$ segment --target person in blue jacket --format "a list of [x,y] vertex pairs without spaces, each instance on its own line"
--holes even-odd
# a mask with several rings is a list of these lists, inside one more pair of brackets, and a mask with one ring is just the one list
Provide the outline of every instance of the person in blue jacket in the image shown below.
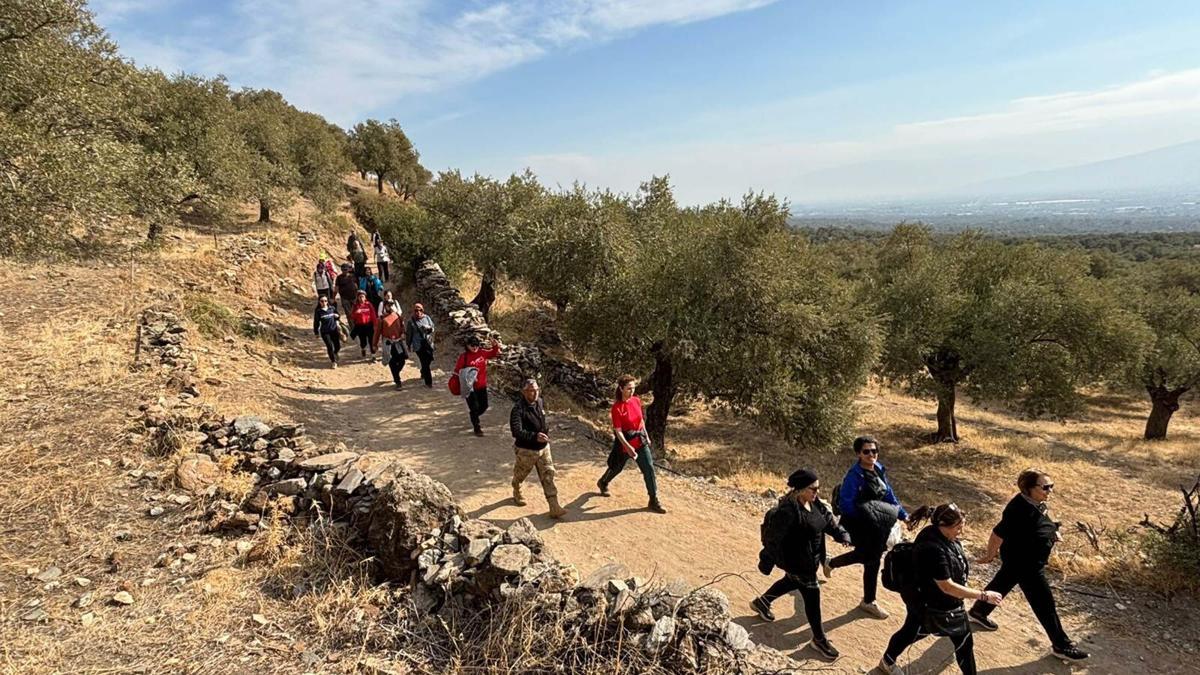
[[887,478],[886,469],[878,460],[880,445],[873,436],[860,436],[854,440],[853,446],[858,461],[849,469],[838,490],[837,502],[843,525],[850,533],[855,550],[836,557],[829,561],[824,570],[826,577],[830,576],[832,569],[858,564],[863,565],[863,599],[858,608],[870,616],[885,620],[889,614],[875,602],[880,568],[888,537],[897,520],[908,521],[908,514],[898,500]]

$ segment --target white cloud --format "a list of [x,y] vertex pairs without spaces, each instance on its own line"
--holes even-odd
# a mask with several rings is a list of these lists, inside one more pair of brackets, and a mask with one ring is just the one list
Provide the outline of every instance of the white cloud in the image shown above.
[[[383,4],[372,0],[237,0],[233,19],[224,23],[218,36],[208,29],[189,35],[186,25],[169,37],[132,33],[120,39],[124,51],[142,65],[226,75],[237,85],[277,89],[299,107],[317,111],[345,125],[368,113],[412,95],[452,87],[541,57],[556,48],[571,44],[600,42],[652,25],[688,23],[764,6],[777,0],[664,0],[654,3],[625,0],[512,0],[473,6],[467,10],[447,11],[446,3],[429,0],[399,0]],[[103,0],[101,16],[117,18],[172,0]]]

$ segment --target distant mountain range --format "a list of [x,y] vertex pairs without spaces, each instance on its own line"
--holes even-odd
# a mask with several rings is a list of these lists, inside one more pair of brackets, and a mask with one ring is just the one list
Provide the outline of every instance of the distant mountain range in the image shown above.
[[1082,165],[1033,172],[970,184],[947,192],[960,196],[1013,196],[1028,197],[1061,196],[1102,193],[1200,189],[1200,139],[1145,152]]

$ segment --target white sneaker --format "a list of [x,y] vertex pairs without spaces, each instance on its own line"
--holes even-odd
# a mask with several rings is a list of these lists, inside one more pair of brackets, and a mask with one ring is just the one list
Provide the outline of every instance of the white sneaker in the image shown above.
[[882,620],[886,619],[890,616],[888,612],[875,603],[862,602],[858,607],[861,611],[874,618]]
[[830,561],[828,558],[824,558],[821,563],[822,573],[827,580],[831,578],[833,567],[832,569]]
[[903,670],[896,664],[889,664],[884,660],[882,658],[877,667],[871,671],[871,675],[904,675]]

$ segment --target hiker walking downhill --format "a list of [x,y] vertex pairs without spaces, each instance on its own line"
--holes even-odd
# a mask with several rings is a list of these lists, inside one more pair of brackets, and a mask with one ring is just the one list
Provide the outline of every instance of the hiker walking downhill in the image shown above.
[[339,314],[327,296],[320,296],[317,306],[314,310],[313,323],[313,330],[315,335],[319,335],[325,345],[332,367],[337,369],[338,363],[338,354],[341,348],[341,339],[339,323]]
[[549,429],[546,420],[543,401],[540,396],[540,389],[536,380],[529,378],[523,382],[520,396],[510,413],[509,423],[514,442],[515,459],[512,482],[514,504],[524,506],[526,502],[522,495],[521,484],[532,470],[536,471],[549,507],[549,515],[553,518],[559,518],[566,514],[558,502],[555,480],[556,473],[550,448]]
[[929,635],[949,637],[953,644],[955,657],[963,675],[976,675],[973,639],[963,604],[965,598],[996,604],[1001,603],[1001,595],[994,591],[973,589],[966,585],[969,572],[969,564],[959,540],[966,521],[965,515],[954,503],[937,505],[932,514],[931,523],[918,534],[907,564],[915,584],[901,592],[907,611],[903,625],[891,638],[877,670],[887,675],[901,675],[903,671],[896,664],[898,658],[909,646]]
[[349,317],[353,309],[357,295],[358,289],[357,279],[352,270],[352,266],[347,263],[343,263],[341,267],[341,272],[337,277],[335,281],[335,286],[345,316]]
[[381,362],[390,369],[396,390],[402,389],[402,381],[400,377],[400,373],[408,357],[405,335],[404,321],[396,306],[385,302],[381,304],[381,311],[378,318],[374,339],[376,343],[381,343]]
[[365,292],[360,290],[357,294],[355,303],[350,311],[351,337],[358,337],[362,356],[366,358],[368,345],[373,355],[375,351],[374,332],[377,319],[377,314],[371,303],[367,300]]
[[487,388],[487,361],[499,355],[502,346],[496,338],[492,337],[489,349],[482,349],[482,342],[479,337],[473,335],[468,338],[464,352],[458,356],[453,372],[458,379],[461,394],[465,398],[474,435],[483,436],[480,418],[489,406]]
[[383,316],[386,308],[390,307],[397,315],[403,315],[402,308],[398,300],[395,299],[393,291],[388,290],[383,293],[382,298],[377,307],[377,315]]
[[607,469],[597,483],[601,496],[609,496],[608,485],[623,469],[630,458],[634,458],[642,473],[649,499],[648,509],[659,514],[667,513],[657,497],[656,481],[651,447],[645,425],[641,401],[634,393],[637,379],[629,375],[619,377],[616,385],[615,400],[611,410],[614,439],[607,461]]
[[390,279],[390,254],[387,247],[382,240],[378,238],[378,233],[374,233],[372,238],[376,238],[374,244],[374,254],[376,266],[378,269],[379,276],[385,284]]
[[329,273],[327,262],[323,254],[319,259],[313,274],[313,285],[318,297],[325,297],[332,300],[335,294],[335,279]]
[[[1050,639],[1054,656],[1069,661],[1082,661],[1090,656],[1072,642],[1062,626],[1056,608],[1056,603],[1045,575],[1045,567],[1054,545],[1060,540],[1059,525],[1049,517],[1047,502],[1055,486],[1048,475],[1038,470],[1028,469],[1017,477],[1018,492],[1005,507],[1000,522],[993,528],[985,554],[976,562],[987,563],[1000,556],[1002,565],[985,589],[1006,596],[1015,586],[1019,586],[1037,618]],[[999,628],[989,617],[996,605],[976,602],[968,614],[970,621],[988,632]]]
[[363,273],[358,276],[358,289],[365,292],[368,300],[374,307],[378,307],[382,300],[384,293],[383,284],[370,268],[364,268]]
[[348,257],[353,264],[356,277],[361,278],[366,276],[367,255],[362,243],[358,238],[356,233],[352,232],[347,242]]
[[790,475],[787,484],[790,489],[768,513],[762,526],[763,549],[760,555],[759,570],[768,575],[772,567],[778,567],[786,574],[752,602],[751,607],[763,620],[774,621],[775,617],[770,608],[774,600],[795,590],[803,598],[805,614],[812,634],[812,647],[828,661],[837,660],[839,653],[828,640],[823,630],[817,569],[824,559],[824,539],[827,534],[843,545],[850,545],[850,535],[836,523],[830,509],[818,499],[819,481],[815,473],[807,469],[800,469]]
[[435,328],[431,318],[425,314],[424,308],[421,303],[414,303],[411,314],[405,325],[405,330],[410,350],[415,353],[420,365],[420,374],[427,388],[432,388],[432,380],[431,365],[434,355],[434,337]]
[[885,619],[890,615],[876,603],[880,567],[888,537],[897,520],[908,521],[908,515],[896,497],[888,480],[885,467],[878,460],[880,449],[878,441],[870,436],[860,436],[854,440],[853,445],[857,460],[845,476],[835,497],[842,521],[853,540],[854,550],[831,559],[824,570],[828,578],[833,569],[856,564],[863,565],[863,598],[858,608],[873,618]]

